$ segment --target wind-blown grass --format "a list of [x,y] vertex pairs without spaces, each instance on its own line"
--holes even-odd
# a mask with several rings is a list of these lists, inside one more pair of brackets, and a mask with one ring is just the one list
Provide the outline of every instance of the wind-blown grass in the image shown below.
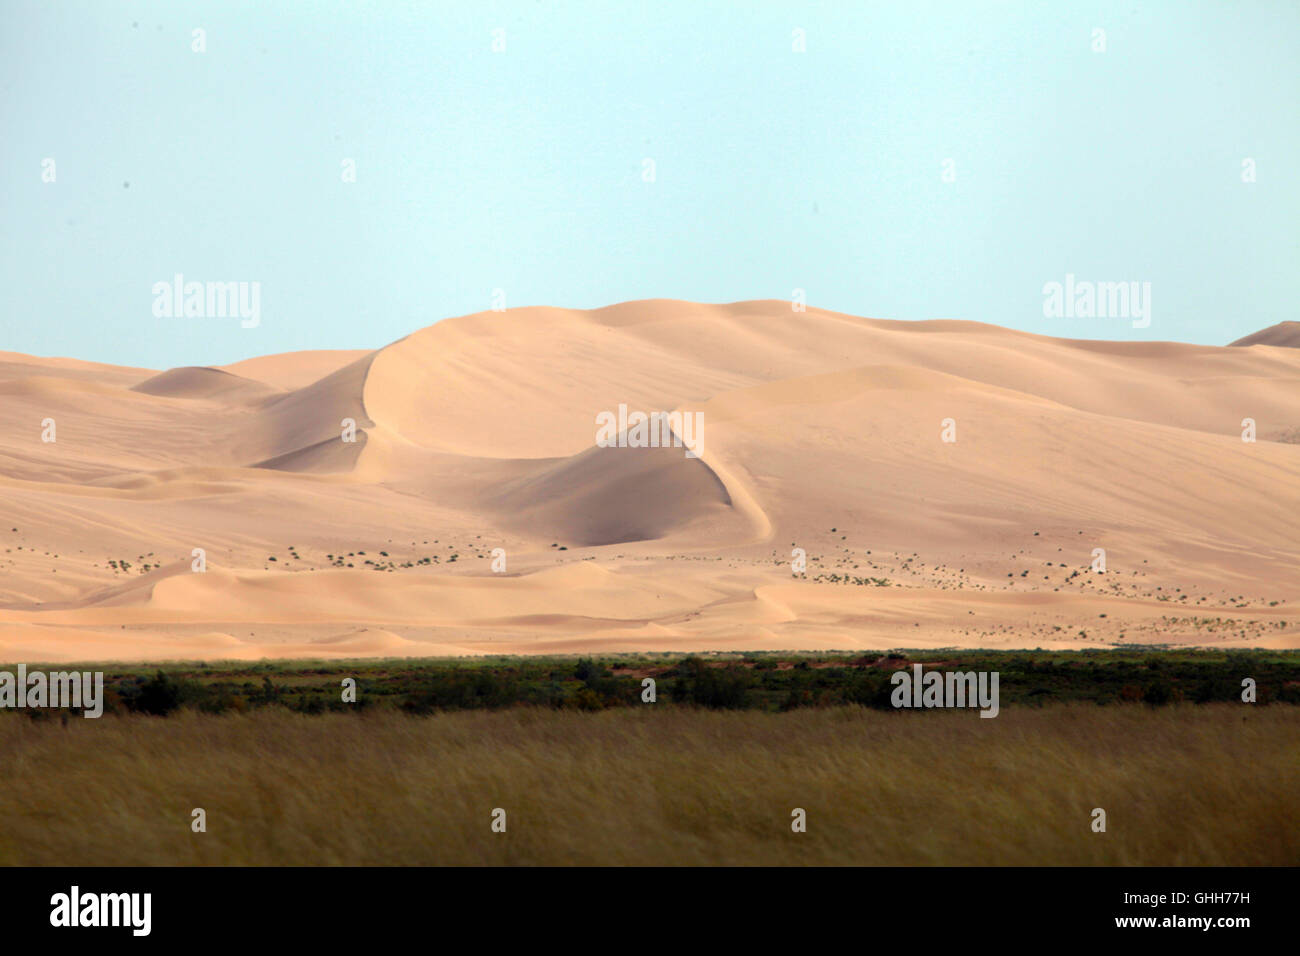
[[[165,719],[131,716],[60,720],[0,719],[0,764],[8,771],[0,796],[0,863],[33,865],[262,864],[870,864],[1293,865],[1300,862],[1300,755],[1300,711],[1294,707],[1209,704],[1164,707],[1071,705],[1009,709],[990,721],[970,712],[889,713],[851,707],[773,713],[642,708],[589,713],[534,708],[411,716],[389,711],[308,716],[271,708],[240,714],[179,713]],[[207,833],[191,833],[191,809],[206,809]],[[490,831],[492,809],[507,810],[507,833]],[[791,832],[791,810],[807,811],[807,833]],[[1107,811],[1107,833],[1091,831],[1092,809]]]

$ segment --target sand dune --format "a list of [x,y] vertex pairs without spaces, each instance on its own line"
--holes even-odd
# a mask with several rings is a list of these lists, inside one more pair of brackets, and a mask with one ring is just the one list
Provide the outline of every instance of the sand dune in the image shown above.
[[1237,346],[1264,345],[1285,347],[1300,348],[1300,321],[1283,321],[1235,341],[1230,345]]
[[488,501],[500,524],[538,534],[557,536],[579,546],[596,546],[656,539],[684,530],[699,518],[726,515],[731,503],[724,482],[701,460],[684,460],[683,452],[674,448],[625,449],[596,447],[555,463],[549,463],[527,476],[505,484],[497,495]]
[[[967,321],[878,321],[766,300],[715,306],[653,299],[586,311],[536,307],[446,320],[373,352],[302,352],[161,372],[0,352],[0,659],[235,658],[583,651],[931,646],[1074,647],[1142,643],[1300,646],[1300,354],[1291,322],[1222,347],[1055,339]],[[625,406],[634,411],[700,413],[698,458],[677,447],[597,447],[596,416]],[[1242,441],[1243,419],[1254,420],[1257,441]],[[42,441],[47,418],[58,424],[56,441]]]
[[132,390],[146,394],[166,397],[188,399],[213,399],[225,402],[256,403],[278,393],[278,389],[216,368],[200,367],[172,369],[151,377],[134,386]]
[[309,385],[370,354],[370,350],[311,350],[255,357],[221,367],[221,370],[286,390],[295,390]]

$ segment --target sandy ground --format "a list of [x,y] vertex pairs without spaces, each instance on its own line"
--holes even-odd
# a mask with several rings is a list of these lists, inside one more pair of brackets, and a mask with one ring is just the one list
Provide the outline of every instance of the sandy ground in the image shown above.
[[[590,311],[532,308],[448,319],[374,352],[308,352],[258,357],[223,368],[138,369],[0,353],[0,660],[168,659],[959,646],[1054,648],[1144,643],[1300,647],[1300,348],[1291,322],[1224,347],[1053,339],[965,321],[878,321],[766,301],[714,306],[654,299]],[[632,411],[702,413],[700,457],[678,448],[597,448],[596,417],[625,404]],[[1242,419],[1254,419],[1258,441],[1242,441]],[[806,572],[791,573],[794,548],[806,552]],[[342,440],[344,419],[356,421],[356,442]],[[1106,573],[1093,570],[1094,549],[1105,549]],[[942,441],[945,418],[954,420],[956,442]],[[194,571],[194,549],[204,549],[206,571]],[[495,548],[504,550],[505,571],[492,570]]]

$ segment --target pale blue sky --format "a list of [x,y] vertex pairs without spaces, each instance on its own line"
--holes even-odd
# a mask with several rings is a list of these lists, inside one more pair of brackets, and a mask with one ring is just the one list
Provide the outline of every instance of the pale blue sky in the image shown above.
[[[591,307],[652,296],[716,302],[789,296],[804,287],[811,305],[884,318],[960,317],[1055,335],[1222,343],[1297,314],[1294,295],[1300,256],[1300,5],[1293,2],[827,2],[455,2],[399,3],[2,0],[0,13],[0,349],[154,367],[220,363],[285,349],[377,347],[442,318],[490,308],[493,288],[505,289],[508,305]],[[151,286],[180,272],[189,279],[261,281],[262,324],[245,330],[236,319],[155,319]],[[1143,330],[1122,319],[1045,319],[1042,286],[1069,273],[1081,279],[1151,281],[1153,323]],[[207,30],[207,52],[191,52],[192,28]],[[342,159],[356,159],[357,183],[341,182]],[[793,29],[807,30],[807,53],[791,52]],[[1241,182],[1244,157],[1255,159],[1258,182]],[[492,29],[505,28],[506,52],[492,53]],[[1092,52],[1093,28],[1106,30],[1107,52]],[[56,182],[42,183],[42,159],[56,160]],[[642,181],[643,158],[656,160],[657,181]],[[957,181],[940,176],[951,157]]]

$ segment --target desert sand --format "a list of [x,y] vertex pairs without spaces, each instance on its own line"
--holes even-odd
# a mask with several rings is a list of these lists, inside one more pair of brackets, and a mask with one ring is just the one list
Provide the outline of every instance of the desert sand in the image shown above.
[[[302,658],[576,652],[927,647],[1079,648],[1140,644],[1300,647],[1300,347],[1291,322],[1225,346],[1056,339],[967,321],[877,321],[769,300],[717,305],[651,299],[587,311],[530,307],[443,320],[377,351],[306,352],[258,357],[221,368],[140,369],[0,353],[0,661]],[[596,416],[628,409],[702,414],[698,459],[677,448],[597,447]],[[793,573],[792,551],[806,552],[806,571]],[[1242,441],[1245,418],[1254,420],[1257,441]],[[356,422],[356,441],[344,441],[345,418]]]

